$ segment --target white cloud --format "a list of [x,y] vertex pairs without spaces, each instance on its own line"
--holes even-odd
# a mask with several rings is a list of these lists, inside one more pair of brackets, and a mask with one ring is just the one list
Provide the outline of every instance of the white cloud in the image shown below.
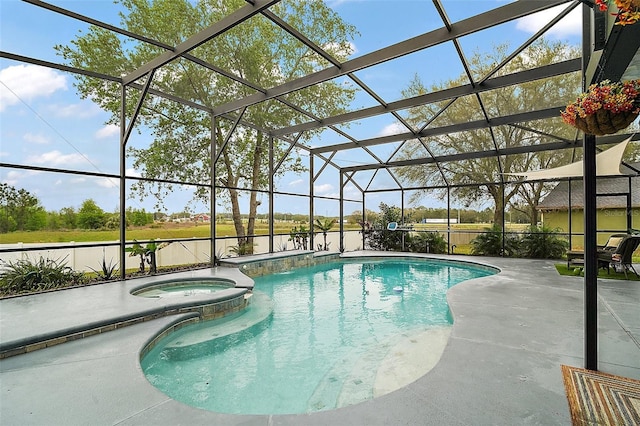
[[97,181],[98,186],[105,188],[119,188],[119,182],[117,179],[109,178],[102,178]]
[[387,125],[379,132],[378,136],[386,136],[399,134],[408,132],[408,131],[405,126],[400,123],[394,123]]
[[292,180],[288,185],[291,186],[296,186],[301,184],[305,181],[302,179]]
[[5,151],[0,151],[0,157],[7,157],[11,154],[9,152]]
[[319,185],[314,185],[314,194],[319,195],[325,195],[325,196],[333,190],[333,185],[329,184],[321,184]]
[[[576,7],[566,16],[559,22],[554,25],[545,35],[557,37],[558,38],[573,35],[582,35],[582,20],[581,7]],[[516,21],[516,28],[522,31],[533,34],[539,30],[559,14],[567,5],[562,5],[554,7],[520,19]]]
[[343,48],[340,44],[334,42],[330,42],[323,45],[323,49],[332,54],[333,56],[348,57],[358,52],[358,50],[355,43],[349,41]]
[[5,174],[3,178],[2,182],[12,186],[16,186],[27,178],[41,173],[42,172],[36,171],[18,171],[12,170]]
[[40,134],[26,133],[23,137],[24,141],[33,143],[38,144],[48,144],[50,141],[48,137],[44,135]]
[[73,164],[77,164],[82,163],[88,161],[85,157],[80,154],[76,153],[72,154],[63,154],[56,150],[38,155],[31,156],[26,159],[27,163],[36,164],[45,164],[48,166],[62,166],[60,165],[68,166]]
[[130,169],[126,169],[125,174],[128,177],[140,177],[142,176],[141,173],[136,170],[132,168],[128,168]]
[[49,68],[33,65],[19,65],[8,67],[0,70],[0,105],[0,111],[2,111],[8,106],[19,103],[20,99],[28,101],[38,97],[45,97],[50,95],[59,90],[67,90],[67,84],[66,77]]
[[111,137],[117,135],[119,135],[120,129],[121,128],[117,125],[111,124],[105,126],[96,132],[95,136],[99,139],[103,139]]
[[78,103],[66,105],[51,105],[49,108],[50,111],[58,117],[69,118],[86,118],[95,116],[101,112],[100,108],[92,102],[87,101]]

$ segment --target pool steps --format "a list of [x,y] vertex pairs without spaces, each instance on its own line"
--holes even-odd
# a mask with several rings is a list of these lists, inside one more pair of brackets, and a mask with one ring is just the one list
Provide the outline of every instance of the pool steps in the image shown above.
[[233,287],[210,294],[202,294],[176,299],[156,299],[144,298],[156,306],[141,305],[139,309],[124,315],[114,316],[101,320],[77,325],[19,339],[0,342],[0,359],[34,351],[91,336],[111,331],[132,325],[172,315],[192,313],[200,319],[208,319],[219,318],[245,308],[248,299],[244,296],[250,291],[246,288],[238,288]]

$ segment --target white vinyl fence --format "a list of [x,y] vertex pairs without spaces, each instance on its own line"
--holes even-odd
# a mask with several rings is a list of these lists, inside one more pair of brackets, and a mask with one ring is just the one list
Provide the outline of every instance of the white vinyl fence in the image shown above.
[[[65,263],[74,270],[88,272],[92,270],[101,271],[103,258],[107,265],[118,265],[119,270],[119,246],[115,245],[103,247],[87,247],[88,243],[82,243],[66,242],[68,243],[28,244],[0,244],[0,249],[26,249],[16,251],[0,253],[0,261],[5,262],[14,262],[21,259],[37,260],[41,257]],[[211,262],[210,242],[206,240],[194,240],[174,242],[156,252],[157,267]],[[231,248],[237,245],[237,240],[234,238],[216,239],[216,246],[217,254],[226,257],[234,256]],[[345,249],[350,252],[362,248],[361,234],[356,231],[345,232]],[[282,251],[295,249],[293,242],[288,241],[288,235],[276,235],[274,239],[274,251]],[[255,254],[269,253],[269,237],[255,237],[256,245],[253,250]],[[339,233],[335,232],[327,234],[327,241],[330,251],[337,251],[339,247]],[[125,269],[134,269],[139,268],[140,260],[138,256],[131,257],[127,255]],[[314,241],[315,245],[324,244],[323,234],[317,234]],[[38,246],[49,247],[38,250]]]

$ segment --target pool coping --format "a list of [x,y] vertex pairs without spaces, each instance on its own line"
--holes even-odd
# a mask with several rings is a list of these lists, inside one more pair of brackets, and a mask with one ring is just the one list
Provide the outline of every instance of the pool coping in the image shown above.
[[[235,312],[242,308],[246,302],[246,295],[253,287],[253,280],[245,275],[228,268],[214,268],[214,270],[207,269],[164,275],[149,276],[122,281],[117,281],[96,285],[104,287],[89,286],[70,289],[63,289],[58,293],[50,292],[23,296],[19,299],[13,298],[0,300],[0,307],[11,306],[11,300],[26,301],[40,299],[81,289],[89,292],[95,287],[121,297],[131,297],[128,301],[132,307],[125,313],[109,311],[104,315],[98,315],[88,320],[51,327],[41,332],[15,336],[10,335],[11,327],[16,327],[6,318],[7,308],[3,309],[3,320],[1,324],[0,360],[50,347],[164,317],[190,313],[194,313],[199,319],[213,319]],[[133,293],[147,287],[151,287],[181,280],[192,281],[205,279],[218,280],[234,283],[233,287],[210,294],[195,294],[184,299],[162,298],[144,298]],[[23,318],[24,321],[34,322],[35,318]],[[51,312],[50,317],[56,315]]]

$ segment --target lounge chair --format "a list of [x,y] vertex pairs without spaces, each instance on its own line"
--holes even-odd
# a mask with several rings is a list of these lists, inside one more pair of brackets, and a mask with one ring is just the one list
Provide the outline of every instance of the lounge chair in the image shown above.
[[[599,255],[602,252],[612,252],[616,250],[623,239],[630,234],[612,234],[604,245],[597,245],[597,251]],[[571,250],[566,252],[567,260],[567,269],[578,268],[584,268],[584,250]],[[604,262],[599,262],[599,268],[608,268],[610,263],[602,261]]]
[[625,279],[628,279],[627,271],[633,271],[637,277],[640,277],[634,268],[632,262],[632,258],[633,254],[640,244],[640,235],[627,235],[620,243],[617,248],[617,249],[611,252],[598,252],[598,263],[606,262],[608,271],[610,266],[613,266],[615,270],[622,269],[625,275]]

